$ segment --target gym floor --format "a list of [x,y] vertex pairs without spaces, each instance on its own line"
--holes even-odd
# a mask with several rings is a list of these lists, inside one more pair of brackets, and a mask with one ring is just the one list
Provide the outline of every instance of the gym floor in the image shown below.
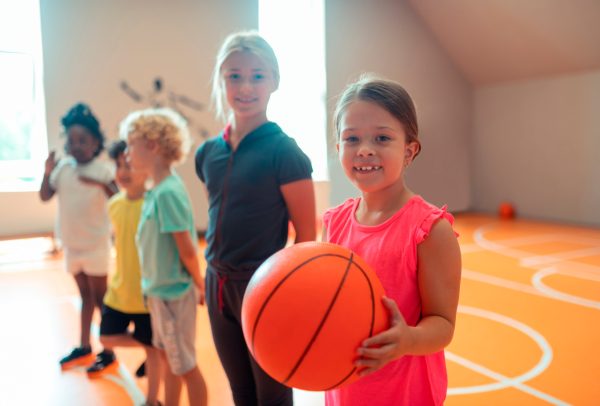
[[[456,334],[446,352],[449,377],[449,387],[446,405],[600,405],[600,348],[600,230],[552,223],[522,220],[501,220],[491,216],[460,214],[455,218],[463,259],[463,276]],[[52,254],[52,240],[46,236],[0,241],[0,326],[0,405],[138,405],[144,402],[146,378],[135,378],[134,371],[145,358],[142,349],[116,349],[120,368],[115,372],[93,380],[88,379],[83,367],[61,372],[57,361],[77,343],[80,302],[73,278],[64,272],[61,254]],[[226,378],[220,365],[211,339],[206,308],[201,308],[198,317],[197,351],[200,366],[209,387],[209,403],[215,406],[233,406]],[[316,406],[324,404],[322,393],[295,391],[296,404],[300,406]],[[97,338],[99,320],[95,318],[93,332]],[[181,402],[187,404],[184,391]],[[101,348],[94,338],[95,349]]]

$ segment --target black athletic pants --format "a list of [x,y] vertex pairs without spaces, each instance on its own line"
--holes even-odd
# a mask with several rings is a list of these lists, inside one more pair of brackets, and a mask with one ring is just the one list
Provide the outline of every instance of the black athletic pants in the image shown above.
[[292,389],[281,384],[270,377],[260,368],[249,352],[244,339],[241,323],[241,309],[243,297],[248,281],[244,278],[222,277],[209,269],[206,278],[206,300],[209,314],[213,337],[219,357],[228,378],[236,406],[286,406],[293,405],[293,396]]

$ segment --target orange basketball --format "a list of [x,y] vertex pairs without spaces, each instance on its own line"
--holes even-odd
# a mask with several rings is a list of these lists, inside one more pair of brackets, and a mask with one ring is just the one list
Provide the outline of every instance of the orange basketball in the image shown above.
[[511,203],[507,202],[502,202],[499,206],[498,210],[498,214],[500,218],[505,219],[513,219],[515,216],[515,211],[514,207]]
[[347,249],[331,243],[305,242],[278,251],[261,265],[251,279],[244,296],[242,308],[242,323],[245,339],[249,349],[258,363],[270,376],[287,386],[316,391],[331,389],[358,380],[357,370],[353,363],[356,357],[356,350],[363,340],[388,328],[388,313],[381,301],[384,291],[376,275],[362,259]]

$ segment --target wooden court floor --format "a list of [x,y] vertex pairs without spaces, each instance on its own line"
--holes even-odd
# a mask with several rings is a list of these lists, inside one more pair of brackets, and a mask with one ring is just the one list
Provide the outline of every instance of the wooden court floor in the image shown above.
[[[463,259],[463,276],[456,334],[454,340],[447,350],[449,389],[446,405],[600,405],[600,230],[517,219],[510,221],[479,215],[458,215],[456,223]],[[44,236],[0,241],[0,406],[25,405],[138,405],[143,402],[146,385],[145,378],[137,379],[133,373],[144,357],[140,349],[117,349],[120,368],[116,373],[92,380],[88,379],[83,368],[61,372],[57,361],[77,342],[79,299],[74,281],[63,271],[61,255],[51,254],[52,241]],[[210,404],[216,406],[233,405],[226,381],[211,340],[206,310],[202,307],[198,316],[197,350],[200,367],[208,383]],[[302,406],[319,406],[323,404],[322,393],[295,391],[296,404]],[[97,334],[98,318],[93,330]]]

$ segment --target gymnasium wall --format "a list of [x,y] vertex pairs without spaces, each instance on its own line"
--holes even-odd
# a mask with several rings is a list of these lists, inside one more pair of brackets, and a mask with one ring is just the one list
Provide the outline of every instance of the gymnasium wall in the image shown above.
[[600,75],[600,71],[589,72],[478,88],[475,92],[475,98],[472,169],[473,178],[472,199],[474,209],[494,213],[500,201],[507,200],[514,203],[519,215],[524,217],[600,226]]
[[[130,87],[145,97],[151,93],[154,79],[159,76],[163,79],[165,100],[168,91],[184,95],[208,105],[210,96],[210,79],[216,52],[225,36],[232,31],[257,28],[258,14],[256,0],[179,0],[171,2],[160,0],[129,1],[113,0],[93,1],[63,0],[41,0],[41,18],[44,56],[45,84],[49,146],[62,151],[64,140],[59,138],[59,119],[75,101],[88,102],[99,118],[108,138],[115,140],[119,123],[130,110],[148,107],[143,103],[137,103],[120,88],[121,81],[126,81]],[[48,203],[41,203],[36,192],[24,193],[0,193],[0,203],[4,209],[0,215],[0,237],[52,231],[56,207],[56,198]],[[193,158],[177,169],[187,185],[191,195],[198,229],[205,230],[207,203],[193,167]],[[221,126],[206,109],[200,112],[182,108],[187,115],[211,134],[216,134]],[[202,140],[200,136],[195,136],[193,151]]]
[[[448,204],[451,211],[462,211],[470,208],[470,150],[472,106],[473,100],[471,87],[409,5],[403,1],[377,0],[370,1],[352,0],[328,0],[326,4],[326,37],[328,93],[331,114],[336,98],[347,83],[357,78],[362,72],[369,71],[400,82],[412,96],[417,108],[423,150],[409,170],[406,182],[410,188],[435,204]],[[334,142],[330,135],[330,159],[331,203],[336,205],[349,196],[355,196],[359,193],[346,179],[336,157]]]
[[[587,73],[475,88],[468,83],[406,1],[327,0],[326,5],[326,38],[329,112],[345,85],[367,70],[401,82],[414,98],[419,116],[423,151],[408,172],[408,186],[437,205],[447,204],[452,211],[475,210],[493,213],[501,200],[513,200],[521,216],[595,225],[600,224],[597,209],[600,205],[600,118],[592,109],[600,104],[600,72]],[[72,0],[41,0],[45,72],[45,85],[49,142],[51,147],[62,149],[63,140],[58,137],[60,116],[77,100],[88,101],[99,116],[109,138],[116,138],[118,124],[126,112],[146,106],[132,100],[118,86],[124,80],[143,96],[148,94],[156,77],[162,77],[166,89],[209,104],[210,78],[215,52],[228,32],[257,27],[257,0],[234,0],[210,1],[180,0],[168,3],[160,0],[83,2]],[[57,201],[42,204],[35,192],[25,193],[0,193],[0,237],[52,231]],[[317,183],[318,211],[358,193],[345,177],[338,163],[331,128],[329,124],[330,183]],[[191,193],[198,230],[206,227],[206,201],[193,170],[193,161],[189,161],[178,169]],[[190,112],[194,122],[214,135],[221,127],[210,111]],[[198,135],[195,146],[202,141]]]
[[[100,118],[109,139],[117,138],[117,125],[127,111],[144,107],[127,96],[118,86],[122,80],[144,96],[150,94],[153,80],[158,76],[163,78],[165,89],[191,97],[205,104],[209,103],[211,70],[217,48],[228,32],[257,27],[257,1],[239,0],[208,1],[182,0],[167,3],[162,0],[82,2],[74,0],[41,0],[41,8],[45,71],[45,85],[49,142],[51,148],[62,148],[63,140],[59,138],[59,119],[74,101],[82,100],[90,104]],[[423,151],[408,174],[409,185],[437,204],[449,204],[451,210],[466,210],[469,206],[469,144],[472,101],[471,89],[408,5],[403,2],[380,0],[369,2],[357,0],[329,0],[326,4],[328,93],[331,107],[344,85],[364,71],[371,71],[402,82],[414,97],[420,118]],[[41,204],[35,192],[25,193],[0,193],[0,205],[11,208],[0,213],[0,237],[52,231],[57,201]],[[329,143],[331,182],[316,183],[318,213],[357,192],[346,180],[338,164],[333,143]],[[192,160],[188,160],[178,171],[190,189],[198,230],[206,228],[206,200],[194,173]],[[192,119],[213,135],[222,127],[209,111],[191,112]],[[202,141],[196,136],[195,145]]]

